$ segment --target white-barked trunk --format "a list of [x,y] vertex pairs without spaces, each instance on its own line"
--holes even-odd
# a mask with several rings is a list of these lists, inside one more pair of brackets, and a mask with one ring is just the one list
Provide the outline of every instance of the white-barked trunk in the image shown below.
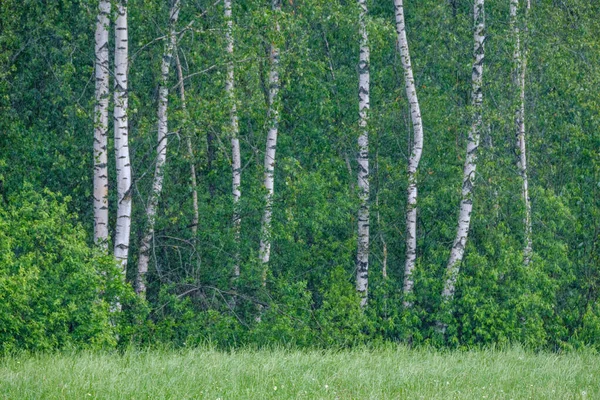
[[163,185],[165,165],[167,158],[168,130],[168,82],[170,66],[172,59],[173,50],[176,44],[175,25],[178,19],[180,3],[179,0],[174,0],[170,11],[169,26],[169,36],[166,42],[163,56],[161,64],[161,75],[159,88],[158,111],[158,125],[157,152],[154,177],[151,191],[146,209],[147,223],[140,247],[140,252],[138,262],[138,270],[135,288],[138,295],[145,298],[146,286],[146,277],[148,269],[150,251],[154,237],[154,228],[158,205]]
[[[525,114],[525,82],[527,59],[526,54],[525,41],[521,39],[521,32],[519,28],[518,17],[519,0],[511,0],[510,7],[510,21],[513,33],[515,49],[513,55],[513,61],[514,65],[513,78],[514,84],[519,93],[519,101],[515,113],[515,122],[517,142],[517,152],[518,156],[517,165],[522,184],[522,196],[525,214],[523,223],[524,225],[524,241],[523,250],[524,264],[529,265],[532,255],[532,235],[531,204],[529,196],[529,186],[527,166],[526,145]],[[525,12],[524,24],[526,25],[531,2],[527,1]],[[524,33],[528,32],[526,27]],[[523,45],[521,49],[521,42]]]
[[359,41],[360,45],[358,69],[359,77],[358,93],[359,105],[358,111],[359,123],[358,154],[357,153],[359,198],[360,202],[358,213],[358,227],[356,270],[356,289],[360,298],[361,307],[365,307],[368,301],[369,238],[370,217],[369,212],[369,198],[370,194],[369,181],[369,143],[368,124],[370,105],[370,52],[366,22],[368,12],[366,0],[358,0],[359,10]]
[[[266,283],[267,264],[269,263],[271,250],[271,232],[272,210],[274,190],[274,182],[275,160],[279,121],[280,104],[279,97],[280,79],[279,75],[280,59],[280,51],[276,43],[272,43],[270,54],[269,91],[269,104],[267,120],[268,130],[264,163],[264,186],[266,191],[265,198],[265,206],[262,221],[260,247],[259,254],[263,267],[262,281],[264,286]],[[272,0],[272,9],[274,12],[276,34],[280,32],[278,18],[281,11],[281,0]]]
[[452,300],[454,296],[456,283],[466,246],[470,226],[473,203],[473,191],[476,171],[477,151],[479,146],[482,123],[482,108],[483,98],[482,87],[484,52],[485,31],[484,0],[474,0],[474,20],[475,24],[474,35],[474,58],[472,70],[472,124],[468,136],[466,157],[464,166],[459,218],[457,232],[453,244],[446,270],[446,278],[442,295],[442,302],[446,303]]
[[114,68],[115,72],[114,111],[114,129],[115,133],[114,142],[116,157],[117,201],[117,213],[114,244],[114,256],[121,266],[124,274],[126,272],[129,250],[131,222],[132,196],[131,190],[132,182],[131,164],[129,152],[128,133],[128,35],[127,8],[127,0],[120,0],[116,3],[117,9],[117,16],[115,24],[115,63]]
[[233,225],[235,246],[234,263],[234,279],[240,276],[240,257],[239,252],[241,228],[240,200],[241,196],[241,152],[239,140],[239,124],[238,120],[236,99],[234,87],[235,82],[233,61],[234,47],[232,8],[232,0],[224,0],[226,28],[225,32],[227,47],[227,54],[229,58],[227,65],[226,90],[230,107],[230,125],[229,129],[232,151],[232,185],[233,207],[233,215],[232,219]]
[[[186,142],[190,167],[190,171],[192,191],[192,204],[193,208],[192,231],[194,239],[196,238],[199,221],[198,194],[194,152],[190,135],[186,133]],[[181,105],[184,116],[184,129],[187,128],[187,124],[189,121],[189,114],[187,109],[183,71],[176,47],[175,52],[175,58],[179,84],[179,89]]]
[[420,107],[415,85],[406,31],[403,4],[403,0],[394,0],[395,8],[396,27],[398,38],[398,45],[404,72],[406,94],[410,107],[413,135],[412,147],[408,165],[408,176],[406,222],[406,246],[403,291],[405,299],[403,303],[405,307],[410,307],[411,303],[407,298],[412,293],[414,284],[413,273],[416,263],[417,239],[417,198],[418,194],[417,185],[417,172],[423,148],[423,128]]
[[109,32],[111,4],[109,0],[99,0],[95,37],[95,95],[94,130],[94,168],[93,187],[94,209],[94,242],[101,247],[104,251],[108,251],[109,234],[108,183],[108,139],[109,73]]

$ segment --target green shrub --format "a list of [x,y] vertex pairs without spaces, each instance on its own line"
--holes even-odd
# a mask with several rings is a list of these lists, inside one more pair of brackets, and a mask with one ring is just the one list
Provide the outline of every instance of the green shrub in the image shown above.
[[308,346],[312,344],[313,336],[310,326],[312,315],[312,304],[311,295],[306,286],[306,282],[302,281],[290,283],[283,279],[278,279],[274,281],[269,303],[261,315],[260,322],[253,327],[251,336],[252,342],[260,346],[278,345],[287,346]]
[[126,298],[126,290],[116,266],[110,257],[101,255],[87,244],[84,230],[67,211],[65,200],[47,190],[41,194],[27,186],[22,193],[10,198],[6,207],[0,211],[0,350],[5,352],[19,349],[32,350],[47,350],[73,345],[80,347],[95,348],[115,345],[116,324],[111,320],[111,302],[114,308],[115,298]]
[[322,296],[323,300],[320,308],[316,310],[315,315],[316,328],[321,343],[326,347],[332,346],[337,347],[345,347],[363,343],[366,338],[365,332],[368,327],[365,315],[361,309],[358,295],[354,287],[348,280],[345,272],[339,267],[333,270],[330,275],[325,289]]

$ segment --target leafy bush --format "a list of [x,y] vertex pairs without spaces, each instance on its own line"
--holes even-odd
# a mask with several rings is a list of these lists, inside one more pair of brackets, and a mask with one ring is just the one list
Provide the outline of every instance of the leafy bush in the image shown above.
[[27,186],[22,193],[9,199],[7,207],[0,209],[0,349],[5,352],[18,349],[35,350],[47,350],[73,345],[80,347],[95,348],[115,345],[116,324],[111,319],[111,302],[113,308],[117,298],[127,298],[127,291],[116,266],[110,257],[102,255],[87,244],[84,230],[67,211],[66,203],[68,199],[63,199],[47,190],[40,193]]

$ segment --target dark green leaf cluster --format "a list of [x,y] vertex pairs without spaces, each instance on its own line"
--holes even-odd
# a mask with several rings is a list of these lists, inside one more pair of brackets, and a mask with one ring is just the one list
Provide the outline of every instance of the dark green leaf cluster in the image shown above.
[[69,347],[100,348],[114,346],[118,331],[115,308],[119,301],[126,301],[131,290],[126,287],[112,258],[101,255],[87,245],[85,232],[68,210],[64,199],[48,191],[39,193],[27,184],[19,195],[12,196],[0,211],[0,351],[7,352],[19,350],[45,350]]

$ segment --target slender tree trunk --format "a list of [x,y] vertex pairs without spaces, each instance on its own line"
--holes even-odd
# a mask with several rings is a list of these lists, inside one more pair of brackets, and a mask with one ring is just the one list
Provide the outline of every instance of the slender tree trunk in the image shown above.
[[234,258],[235,258],[234,269],[234,279],[240,276],[240,258],[239,251],[241,226],[240,205],[240,201],[241,193],[240,189],[241,183],[241,156],[239,140],[239,127],[236,100],[234,88],[235,79],[234,74],[233,55],[234,51],[233,25],[232,12],[232,0],[224,0],[225,10],[227,51],[229,59],[227,66],[226,90],[230,104],[230,132],[232,151],[232,184],[233,206],[233,219],[234,237],[236,246]]
[[[191,137],[186,134],[186,141],[189,160],[190,158],[190,170],[192,190],[193,212],[194,212],[192,222],[192,231],[194,238],[196,238],[199,220],[198,198],[197,187],[196,170],[194,160],[194,155]],[[185,119],[184,128],[189,120],[189,116],[186,103],[185,90],[182,67],[177,50],[175,50],[175,59],[178,76],[181,105]]]
[[175,27],[178,17],[180,6],[180,0],[174,0],[170,9],[169,28],[169,38],[166,42],[163,56],[161,64],[161,77],[159,89],[158,112],[158,129],[157,152],[154,179],[146,210],[147,218],[147,226],[140,245],[140,252],[138,262],[138,273],[136,279],[136,293],[141,297],[145,298],[146,288],[146,276],[148,269],[150,251],[154,235],[154,228],[158,204],[162,189],[164,177],[164,170],[166,162],[168,136],[168,119],[167,115],[168,107],[168,82],[170,65],[172,60],[172,55],[176,42]]
[[118,0],[117,5],[117,16],[115,26],[115,74],[114,115],[115,137],[114,141],[116,158],[117,192],[118,203],[114,247],[114,254],[125,274],[127,266],[130,236],[132,199],[131,187],[132,183],[132,178],[128,142],[128,34],[127,11],[127,0]]
[[423,128],[420,108],[415,85],[412,68],[406,32],[403,5],[403,0],[394,0],[395,6],[396,26],[398,37],[398,42],[404,73],[406,94],[410,105],[411,118],[414,137],[412,143],[412,147],[408,165],[408,180],[407,199],[406,222],[406,252],[403,291],[405,299],[403,303],[406,308],[412,305],[406,298],[412,293],[414,282],[412,275],[415,267],[417,242],[416,234],[417,218],[417,171],[421,156],[423,147]]
[[94,178],[93,182],[94,200],[94,242],[101,247],[104,251],[108,251],[108,243],[109,239],[108,226],[108,156],[107,152],[108,140],[107,134],[108,126],[109,80],[109,51],[108,47],[109,31],[109,18],[111,5],[109,0],[100,0],[98,11],[95,38],[95,76],[96,82],[95,97],[96,101],[94,119]]
[[[265,196],[265,207],[262,222],[261,237],[259,255],[263,265],[262,280],[264,286],[266,282],[267,265],[270,259],[272,207],[274,191],[274,173],[276,146],[279,122],[279,111],[280,107],[279,94],[280,83],[279,74],[280,54],[278,45],[272,42],[270,56],[269,91],[268,132],[264,162],[264,185],[267,192]],[[281,11],[281,0],[272,0],[272,8],[275,14],[275,29],[278,34],[280,30],[278,19],[278,15]]]
[[358,240],[356,264],[356,289],[361,299],[360,303],[362,307],[366,307],[368,300],[368,278],[369,256],[369,227],[370,223],[369,208],[369,148],[368,123],[370,104],[370,52],[366,22],[368,10],[366,0],[358,0],[359,10],[359,30],[360,50],[358,67],[359,77],[358,97],[359,101],[359,125],[360,135],[358,139],[358,182],[360,204],[358,212]]
[[379,231],[379,236],[382,246],[382,275],[384,279],[388,279],[387,264],[387,244],[383,230],[380,214],[379,191],[376,194],[376,203],[377,211],[376,215],[377,219],[377,223]]
[[[474,35],[474,57],[472,73],[472,125],[468,135],[467,150],[463,173],[462,195],[457,233],[452,248],[446,271],[446,279],[442,295],[442,303],[449,303],[454,297],[456,282],[466,246],[473,204],[473,190],[476,170],[477,150],[479,146],[482,123],[482,106],[483,98],[482,87],[485,31],[484,0],[474,0],[474,20],[475,24]],[[445,325],[439,324],[441,330],[445,332]]]
[[[518,159],[517,164],[522,182],[522,196],[524,203],[525,212],[524,225],[524,264],[527,265],[531,262],[532,249],[531,203],[530,205],[528,175],[527,168],[525,126],[525,85],[526,65],[527,61],[525,44],[521,52],[521,38],[517,15],[519,0],[511,0],[510,9],[510,20],[514,36],[515,47],[513,56],[514,68],[514,73],[513,78],[515,86],[519,91],[519,104],[516,110],[515,115]],[[525,26],[527,23],[527,18],[531,3],[527,0],[525,15]]]
[[[206,163],[206,168],[209,175],[213,169],[213,161],[215,158],[215,147],[214,143],[215,139],[215,134],[209,129],[206,134],[206,139],[207,143],[206,148],[207,148]],[[213,179],[209,179],[208,182],[209,202],[215,197],[216,187]]]

